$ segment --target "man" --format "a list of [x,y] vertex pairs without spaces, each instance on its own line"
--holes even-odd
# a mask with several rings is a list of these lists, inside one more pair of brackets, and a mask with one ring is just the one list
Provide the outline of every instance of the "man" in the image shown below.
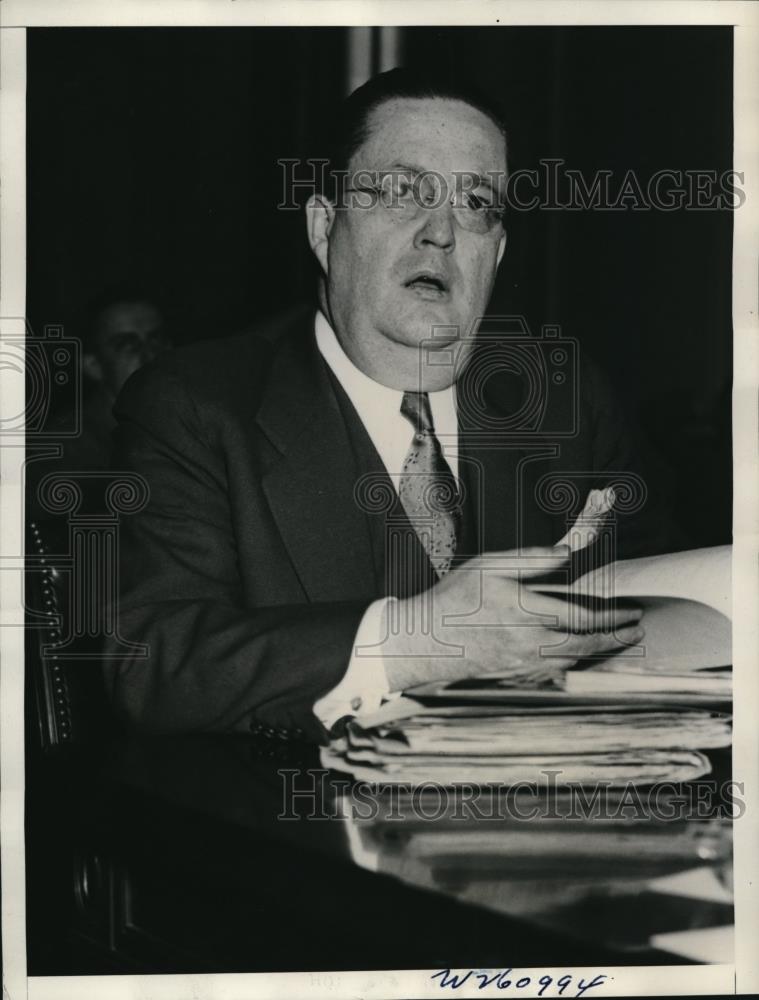
[[[35,520],[50,518],[50,513],[40,501],[37,490],[42,478],[49,473],[87,473],[108,471],[111,461],[112,437],[116,422],[112,412],[115,400],[127,379],[137,370],[171,346],[162,315],[149,293],[136,286],[122,285],[109,288],[89,303],[82,327],[82,371],[84,375],[80,432],[75,438],[60,432],[71,425],[72,413],[55,414],[45,431],[52,435],[60,434],[60,458],[33,461],[29,465],[29,516]],[[86,491],[86,477],[79,484]],[[95,503],[102,502],[96,491]]]
[[[528,681],[554,677],[576,660],[642,638],[638,611],[585,615],[572,635],[565,603],[530,591],[525,580],[565,566],[568,552],[553,545],[565,532],[567,514],[535,501],[541,483],[556,471],[601,489],[635,466],[612,400],[595,372],[583,366],[576,429],[557,444],[513,423],[524,404],[525,378],[508,364],[483,369],[472,329],[484,314],[507,241],[500,206],[506,169],[505,132],[490,103],[456,84],[396,69],[369,82],[347,100],[333,166],[347,169],[347,181],[336,197],[314,195],[307,208],[308,238],[321,268],[317,310],[300,311],[252,336],[195,346],[162,359],[128,382],[117,404],[120,467],[139,472],[150,486],[146,510],[123,521],[120,626],[122,637],[149,645],[148,658],[125,658],[106,667],[113,702],[134,723],[152,730],[261,732],[323,740],[340,717],[376,707],[383,695],[426,680],[461,678],[497,670]],[[621,552],[657,545],[644,518],[619,518]],[[551,420],[551,399],[540,404],[541,421]]]
[[115,425],[112,407],[125,382],[132,374],[171,346],[161,313],[149,294],[138,289],[126,287],[108,289],[90,305],[90,315],[83,342],[82,368],[90,388],[86,396],[81,447],[89,444],[97,468],[108,468],[110,461],[111,435]]

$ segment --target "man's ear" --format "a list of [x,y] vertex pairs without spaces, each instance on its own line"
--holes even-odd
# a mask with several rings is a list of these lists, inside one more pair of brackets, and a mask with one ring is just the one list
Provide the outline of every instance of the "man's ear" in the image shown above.
[[324,274],[328,274],[328,250],[329,238],[335,218],[335,207],[324,195],[316,194],[310,197],[306,207],[306,216],[308,237],[310,245],[319,262]]
[[497,268],[500,264],[505,250],[507,239],[507,235],[505,229],[499,240],[499,244],[497,254]]
[[82,357],[82,368],[85,375],[95,382],[102,382],[104,377],[103,369],[100,362],[94,354],[90,352],[85,352]]

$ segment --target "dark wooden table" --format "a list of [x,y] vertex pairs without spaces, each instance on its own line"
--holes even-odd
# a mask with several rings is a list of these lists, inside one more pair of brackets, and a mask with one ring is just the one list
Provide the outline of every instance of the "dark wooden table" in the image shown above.
[[[375,795],[321,769],[316,748],[227,736],[117,740],[97,753],[47,762],[29,784],[30,973],[264,971],[662,964],[682,961],[649,946],[651,934],[732,923],[732,906],[654,891],[652,879],[705,864],[729,878],[730,829],[713,790],[729,767],[729,754],[715,756],[715,773],[702,789],[703,818],[665,820],[640,816],[634,803],[621,813],[613,796],[606,801],[607,818],[567,818],[567,797],[523,797],[517,802],[484,790],[472,795]],[[67,858],[74,867],[74,892],[55,918],[67,924],[80,948],[50,946],[56,930],[50,911],[50,879],[58,878],[65,894]],[[50,816],[56,817],[57,862],[50,862]],[[660,803],[689,797],[679,788],[667,790]]]

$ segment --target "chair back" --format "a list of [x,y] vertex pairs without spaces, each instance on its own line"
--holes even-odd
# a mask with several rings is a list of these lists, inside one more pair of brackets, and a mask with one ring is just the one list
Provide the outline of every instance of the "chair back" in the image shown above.
[[115,723],[104,689],[102,665],[97,648],[77,646],[82,655],[73,656],[61,649],[68,632],[66,624],[72,614],[72,595],[65,566],[67,557],[57,554],[47,540],[52,530],[40,521],[32,521],[27,532],[27,560],[25,577],[27,710],[28,734],[32,743],[45,755],[67,746],[97,743]]

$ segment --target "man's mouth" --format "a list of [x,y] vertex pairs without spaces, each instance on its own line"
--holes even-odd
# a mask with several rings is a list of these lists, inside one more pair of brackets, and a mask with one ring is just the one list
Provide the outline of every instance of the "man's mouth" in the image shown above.
[[447,296],[449,292],[449,286],[447,281],[443,275],[439,273],[430,271],[422,271],[411,276],[405,283],[405,287],[410,289],[422,298],[429,299],[439,299]]

